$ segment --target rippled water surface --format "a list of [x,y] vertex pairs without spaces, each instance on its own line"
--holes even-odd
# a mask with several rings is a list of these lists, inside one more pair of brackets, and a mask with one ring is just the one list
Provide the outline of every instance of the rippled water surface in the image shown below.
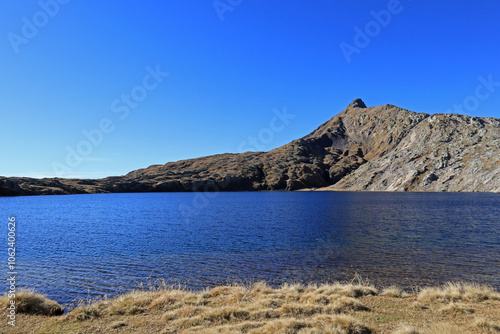
[[17,215],[17,256],[19,285],[35,288],[63,304],[75,299],[110,295],[135,288],[140,284],[159,279],[197,289],[235,280],[246,282],[264,280],[274,284],[286,282],[322,282],[352,278],[355,272],[379,285],[399,284],[408,287],[416,285],[437,284],[452,280],[476,281],[500,287],[500,194],[303,192],[253,192],[249,193],[177,193],[109,194],[0,198],[0,208],[2,215],[2,238],[7,242],[7,216]]

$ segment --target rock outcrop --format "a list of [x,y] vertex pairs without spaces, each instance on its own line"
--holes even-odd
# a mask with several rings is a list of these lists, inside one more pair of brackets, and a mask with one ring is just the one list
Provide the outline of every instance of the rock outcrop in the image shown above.
[[356,99],[347,108],[306,136],[268,152],[249,152],[238,154],[223,154],[156,165],[130,172],[126,175],[95,180],[62,179],[0,178],[0,196],[124,192],[242,191],[275,190],[295,190],[313,188],[332,190],[377,191],[463,191],[500,192],[500,119],[471,117],[462,115],[416,113],[391,105],[368,108],[361,99]]

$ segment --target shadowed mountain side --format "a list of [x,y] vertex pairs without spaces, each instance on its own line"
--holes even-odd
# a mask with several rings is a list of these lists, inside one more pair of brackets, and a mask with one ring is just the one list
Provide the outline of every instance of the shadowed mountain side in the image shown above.
[[124,176],[92,180],[64,179],[0,178],[0,195],[74,194],[79,193],[210,191],[296,190],[310,188],[340,190],[401,191],[473,191],[500,192],[500,119],[471,117],[462,115],[448,114],[431,115],[413,112],[391,105],[367,108],[362,100],[356,99],[343,111],[320,126],[309,135],[268,152],[247,152],[240,154],[223,154],[156,165],[133,171]]

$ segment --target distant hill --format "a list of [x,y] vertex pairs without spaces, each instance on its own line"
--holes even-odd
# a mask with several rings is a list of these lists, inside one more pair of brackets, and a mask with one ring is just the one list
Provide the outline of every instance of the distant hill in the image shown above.
[[308,135],[268,152],[249,152],[238,154],[223,154],[167,163],[133,171],[126,175],[95,180],[63,179],[59,178],[41,179],[0,177],[0,195],[27,195],[126,192],[227,191],[292,190],[308,189],[366,191],[421,191],[500,192],[500,119],[471,117],[465,115],[416,113],[391,105],[367,108],[362,100],[356,99],[344,110]]

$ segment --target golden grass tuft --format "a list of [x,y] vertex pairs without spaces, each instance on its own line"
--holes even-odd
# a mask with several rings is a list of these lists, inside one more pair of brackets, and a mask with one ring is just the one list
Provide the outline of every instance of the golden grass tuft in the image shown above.
[[[36,293],[32,290],[24,289],[20,289],[15,295],[15,304],[17,313],[21,313],[33,315],[40,315],[53,316],[62,315],[64,312],[60,304],[40,294]],[[0,308],[5,309],[9,307],[11,299],[6,295],[2,295],[4,296],[0,296]]]
[[168,290],[160,294],[154,298],[151,302],[149,306],[150,309],[166,310],[174,308],[176,304],[183,300],[187,293],[179,290]]
[[285,316],[302,317],[309,317],[316,314],[322,313],[323,309],[321,306],[307,304],[293,303],[287,303],[282,306],[279,310],[280,314]]
[[380,295],[395,298],[404,298],[410,296],[409,294],[405,292],[399,287],[395,286],[391,286],[391,287],[384,288],[380,294]]
[[297,333],[303,329],[304,329],[310,326],[307,322],[294,319],[281,319],[279,320],[274,320],[267,323],[263,326],[259,328],[253,329],[248,332],[250,334],[286,334]]
[[372,330],[365,326],[360,321],[349,315],[345,315],[341,315],[329,316],[320,316],[313,319],[313,323],[315,323],[316,327],[327,330],[330,329],[336,332],[344,332],[348,334],[371,334]]
[[362,302],[354,298],[350,297],[341,296],[328,306],[327,305],[326,309],[328,313],[343,313],[351,310],[354,311],[369,311],[369,308],[365,306]]
[[471,283],[464,283],[462,282],[452,283],[451,282],[441,287],[427,287],[421,290],[418,296],[418,300],[423,301],[439,301],[447,303],[450,302],[466,301],[473,302],[479,302],[490,299],[491,300],[500,300],[500,294],[492,288],[488,286]]
[[357,298],[368,295],[378,295],[378,290],[373,286],[369,285],[351,284],[347,284],[335,283],[330,285],[324,286],[324,289],[318,288],[323,291],[327,294],[336,294],[345,296],[350,297]]
[[83,321],[100,317],[102,315],[101,314],[98,309],[97,309],[93,307],[83,307],[75,309],[75,311],[71,313],[70,318],[74,317],[75,318],[79,321]]
[[255,296],[264,295],[268,295],[273,293],[275,291],[270,287],[268,286],[266,282],[257,282],[253,287],[251,291],[251,293]]
[[250,313],[246,310],[239,307],[224,307],[222,308],[218,308],[209,311],[202,314],[201,317],[204,321],[209,322],[215,324],[221,324],[229,322],[232,322],[244,320],[248,320],[250,317]]

